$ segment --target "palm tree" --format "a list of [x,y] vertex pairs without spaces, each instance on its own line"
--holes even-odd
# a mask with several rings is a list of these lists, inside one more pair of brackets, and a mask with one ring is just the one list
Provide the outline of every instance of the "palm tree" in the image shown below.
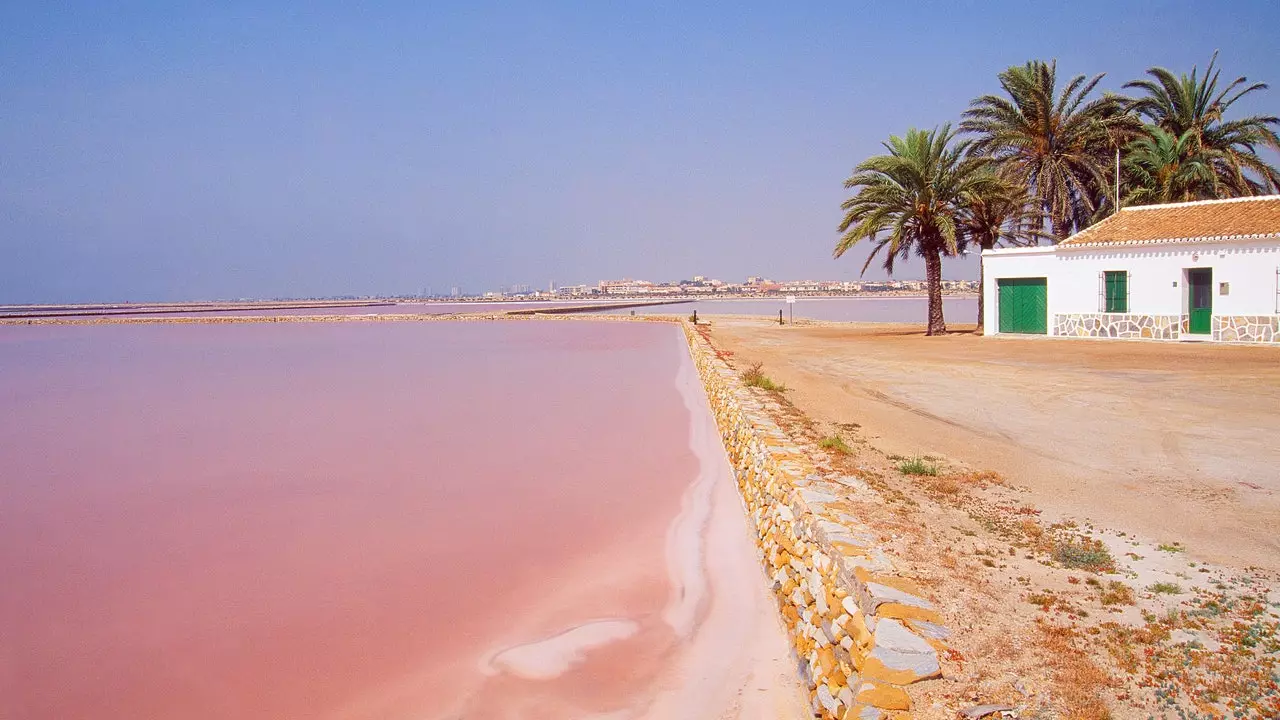
[[1280,123],[1280,117],[1256,115],[1228,121],[1224,117],[1231,106],[1244,96],[1269,87],[1261,82],[1248,84],[1245,76],[1238,77],[1219,90],[1220,70],[1215,68],[1217,54],[1216,50],[1202,78],[1194,66],[1190,75],[1173,73],[1165,68],[1153,67],[1146,72],[1152,78],[1129,82],[1124,87],[1142,90],[1145,95],[1132,101],[1129,108],[1176,138],[1192,133],[1198,146],[1213,155],[1213,169],[1218,178],[1221,190],[1234,197],[1280,192],[1280,172],[1256,155],[1261,146],[1280,151],[1280,140],[1275,129]]
[[838,230],[843,234],[833,252],[837,259],[863,239],[875,244],[862,269],[863,274],[878,254],[885,250],[884,268],[891,274],[896,260],[907,258],[913,251],[925,260],[928,294],[928,336],[946,334],[941,295],[941,264],[943,255],[956,255],[963,239],[958,221],[966,197],[980,192],[993,182],[993,175],[982,172],[987,160],[967,155],[968,142],[952,144],[955,135],[948,124],[931,131],[911,129],[903,137],[891,136],[884,146],[889,154],[874,156],[860,163],[844,184],[845,189],[858,189],[858,193],[841,204],[845,214]]
[[1157,126],[1149,126],[1147,135],[1131,143],[1126,150],[1125,166],[1130,180],[1130,189],[1126,196],[1126,204],[1135,205],[1212,199],[1220,196],[1220,182],[1214,168],[1216,162],[1222,161],[1221,153],[1212,152],[1200,146],[1194,130],[1188,130],[1179,137]]
[[[989,181],[967,195],[961,207],[960,222],[964,246],[976,245],[980,251],[992,249],[1000,245],[1017,246],[1035,244],[1038,240],[1047,236],[1042,229],[1043,223],[1035,202],[1028,196],[1025,187],[993,175]],[[982,334],[984,329],[984,269],[980,260],[978,311],[976,334]]]
[[1035,61],[1009,68],[998,75],[1006,96],[986,95],[971,102],[960,129],[975,134],[974,151],[994,158],[1002,174],[1028,188],[1043,216],[1048,218],[1056,241],[1089,225],[1108,186],[1108,162],[1113,141],[1109,133],[1123,131],[1137,123],[1126,111],[1124,98],[1109,94],[1088,100],[1104,74],[1088,79],[1083,75],[1074,76],[1059,93],[1056,82],[1056,62]]

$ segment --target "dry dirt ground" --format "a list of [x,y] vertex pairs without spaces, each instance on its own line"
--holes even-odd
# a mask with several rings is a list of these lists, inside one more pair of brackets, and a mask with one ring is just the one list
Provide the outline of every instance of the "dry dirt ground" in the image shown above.
[[739,370],[759,362],[768,376],[788,389],[766,395],[779,421],[814,454],[824,472],[842,479],[906,571],[930,589],[956,633],[941,679],[913,687],[917,717],[955,717],[958,710],[983,702],[1006,703],[1022,718],[1151,718],[1280,717],[1280,639],[1280,469],[1280,348],[1040,339],[994,339],[963,333],[926,339],[918,327],[814,323],[782,327],[754,318],[714,318],[710,338]]

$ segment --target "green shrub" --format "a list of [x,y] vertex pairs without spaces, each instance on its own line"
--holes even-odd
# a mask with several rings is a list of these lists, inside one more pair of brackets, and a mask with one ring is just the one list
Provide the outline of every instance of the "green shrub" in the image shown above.
[[852,454],[853,450],[840,435],[831,435],[820,440],[819,444],[823,449],[832,450],[844,454]]
[[1174,595],[1182,593],[1182,588],[1178,585],[1174,583],[1164,582],[1158,582],[1148,587],[1148,591],[1158,594],[1167,594]]
[[897,467],[900,472],[907,475],[924,476],[936,476],[940,473],[938,466],[920,457],[916,457],[908,459],[902,460]]
[[745,384],[750,387],[755,387],[774,392],[785,392],[787,389],[785,385],[773,381],[762,372],[762,363],[755,363],[740,375]]
[[1115,566],[1114,559],[1104,544],[1097,540],[1086,538],[1078,538],[1065,540],[1058,542],[1053,551],[1053,558],[1066,567],[1101,572],[1112,572]]

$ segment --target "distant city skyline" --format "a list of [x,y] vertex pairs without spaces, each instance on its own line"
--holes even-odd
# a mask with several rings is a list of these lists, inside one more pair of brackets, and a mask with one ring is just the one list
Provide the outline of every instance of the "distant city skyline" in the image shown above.
[[[947,3],[869,6],[846,4],[697,6],[673,3],[636,7],[548,2],[523,8],[456,3],[385,2],[375,11],[329,4],[114,7],[91,3],[9,3],[0,9],[0,250],[0,303],[193,300],[221,298],[420,294],[426,288],[472,292],[517,284],[582,284],[609,277],[682,278],[698,272],[737,280],[759,272],[778,277],[858,280],[868,247],[832,261],[845,178],[891,134],[957,121],[970,99],[998,90],[997,72],[1033,58],[1058,59],[1060,75],[1108,73],[1100,87],[1114,91],[1155,64],[1186,72],[1219,49],[1222,74],[1273,84],[1232,110],[1280,116],[1280,57],[1272,29],[1280,24],[1280,4],[1241,1],[1206,12],[1199,3],[1082,2],[1049,6],[1000,0],[976,6]],[[976,278],[977,256],[945,260],[944,278]],[[922,278],[923,265],[915,257],[898,266],[900,278]],[[866,278],[886,277],[874,262]]]
[[[897,289],[925,290],[924,278],[897,277],[876,279],[840,280],[810,278],[800,279],[774,279],[763,275],[749,276],[744,280],[728,280],[702,275],[694,275],[682,279],[657,281],[641,278],[623,278],[560,286],[550,281],[544,289],[521,283],[489,289],[481,293],[461,293],[458,287],[451,288],[450,296],[579,297],[690,295],[713,296],[723,294],[843,293]],[[976,289],[976,280],[962,279],[958,280],[943,280],[944,289]],[[433,292],[428,288],[422,295],[430,297],[447,297]]]

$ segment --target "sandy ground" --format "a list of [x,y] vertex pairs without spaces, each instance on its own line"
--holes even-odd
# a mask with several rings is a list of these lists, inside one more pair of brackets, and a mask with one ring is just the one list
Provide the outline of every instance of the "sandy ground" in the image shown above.
[[714,329],[716,341],[744,361],[762,361],[772,375],[793,389],[788,398],[816,420],[859,423],[879,447],[900,455],[940,454],[978,469],[993,469],[1029,491],[1031,500],[1050,517],[1074,517],[1164,542],[1180,541],[1192,556],[1236,566],[1280,567],[1280,348],[1070,340],[985,338],[966,333],[928,339],[911,326],[776,326],[753,320],[718,321]]
[[[943,676],[908,687],[916,719],[941,720],[983,703],[1007,704],[1024,720],[1142,720],[1196,717],[1280,717],[1280,576],[1276,564],[1276,450],[1265,435],[1276,426],[1279,350],[1266,348],[979,338],[968,334],[926,339],[919,328],[811,323],[785,328],[740,316],[713,319],[711,341],[739,371],[761,361],[765,375],[788,386],[784,392],[754,391],[768,411],[814,460],[818,473],[849,488],[844,502],[875,531],[900,574],[926,589],[953,633],[941,658]],[[931,472],[907,471],[908,457],[921,459]]]

